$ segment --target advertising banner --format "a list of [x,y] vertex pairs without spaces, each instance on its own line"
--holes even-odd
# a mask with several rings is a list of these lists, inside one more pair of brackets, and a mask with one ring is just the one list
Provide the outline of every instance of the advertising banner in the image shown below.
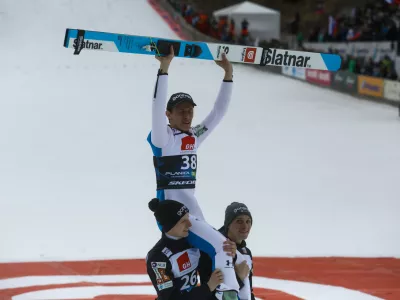
[[338,90],[340,90],[342,91],[344,86],[345,78],[347,72],[343,71],[336,71],[332,76],[332,87]]
[[357,76],[353,73],[352,73],[345,71],[339,71],[332,74],[332,87],[336,89],[344,92],[353,93],[357,93]]
[[353,93],[357,93],[358,88],[357,83],[357,75],[353,73],[347,72],[346,73],[346,74],[344,82],[344,90],[347,92]]
[[400,82],[396,81],[388,80],[384,80],[384,98],[398,102],[400,102]]
[[377,97],[383,97],[383,93],[384,83],[383,79],[373,77],[365,76],[358,76],[358,93],[362,95],[372,96]]
[[282,67],[282,72],[283,74],[288,76],[297,78],[302,80],[306,80],[306,72],[304,68],[298,68],[289,66],[286,66]]
[[328,71],[306,69],[306,80],[309,82],[314,83],[320,85],[326,86],[330,86],[331,84],[332,73]]

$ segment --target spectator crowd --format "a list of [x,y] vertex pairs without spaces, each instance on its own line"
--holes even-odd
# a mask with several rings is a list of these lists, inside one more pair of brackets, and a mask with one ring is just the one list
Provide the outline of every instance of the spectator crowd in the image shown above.
[[329,16],[328,27],[316,27],[309,32],[308,41],[313,42],[336,42],[359,41],[395,41],[399,38],[400,11],[399,4],[394,1],[390,4],[385,0],[375,0],[369,2],[364,8],[356,7],[352,8],[349,14],[339,14],[335,16]]
[[[254,41],[251,38],[249,31],[249,22],[244,18],[240,25],[235,24],[234,20],[224,17],[216,18],[212,15],[206,14],[203,10],[195,8],[195,7],[186,1],[180,0],[167,0],[180,14],[185,19],[187,23],[191,25],[196,29],[204,34],[227,43],[235,44],[252,45]],[[236,35],[236,26],[241,26],[240,34]]]
[[376,62],[370,57],[355,57],[350,55],[342,59],[342,64],[341,69],[346,70],[350,72],[362,75],[377,77],[381,77],[386,79],[397,80],[398,76],[396,72],[395,65],[394,61],[387,55],[386,55],[380,60]]
[[[339,42],[343,43],[356,42],[380,42],[387,41],[391,42],[394,49],[396,45],[400,51],[398,44],[400,36],[400,0],[376,0],[368,2],[363,8],[355,7],[350,10],[349,14],[339,14],[335,16],[329,16],[327,27],[319,26],[310,30],[307,40],[309,42]],[[342,59],[342,64],[341,69],[358,74],[396,80],[399,78],[395,68],[395,62],[390,56],[386,55],[379,60],[367,56],[341,55]],[[306,51],[307,49],[302,47],[303,37],[302,33],[298,32],[297,38],[299,46]],[[340,54],[335,49],[330,49],[328,53]],[[311,48],[307,50],[313,51]]]

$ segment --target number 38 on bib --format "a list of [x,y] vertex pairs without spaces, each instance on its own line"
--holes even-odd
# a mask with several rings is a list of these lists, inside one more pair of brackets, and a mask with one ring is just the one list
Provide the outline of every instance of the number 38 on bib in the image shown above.
[[156,170],[157,184],[157,189],[191,189],[195,188],[196,179],[197,163],[197,154],[189,154],[187,155],[166,156],[160,157],[153,157],[154,166]]

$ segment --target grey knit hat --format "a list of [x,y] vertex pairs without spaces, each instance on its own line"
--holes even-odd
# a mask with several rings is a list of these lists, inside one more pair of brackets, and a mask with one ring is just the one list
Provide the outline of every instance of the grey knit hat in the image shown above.
[[224,225],[226,231],[227,231],[229,226],[233,221],[235,218],[241,215],[246,215],[250,217],[253,223],[253,219],[251,214],[246,205],[242,203],[237,202],[233,202],[226,208],[225,212],[225,216]]

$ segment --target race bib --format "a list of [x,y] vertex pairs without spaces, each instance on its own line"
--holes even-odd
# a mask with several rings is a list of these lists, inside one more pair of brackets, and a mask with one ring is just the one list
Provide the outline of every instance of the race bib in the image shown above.
[[153,161],[156,172],[157,185],[157,189],[191,189],[195,188],[196,179],[197,163],[197,154],[189,154],[187,155],[166,156],[162,157],[153,157]]

